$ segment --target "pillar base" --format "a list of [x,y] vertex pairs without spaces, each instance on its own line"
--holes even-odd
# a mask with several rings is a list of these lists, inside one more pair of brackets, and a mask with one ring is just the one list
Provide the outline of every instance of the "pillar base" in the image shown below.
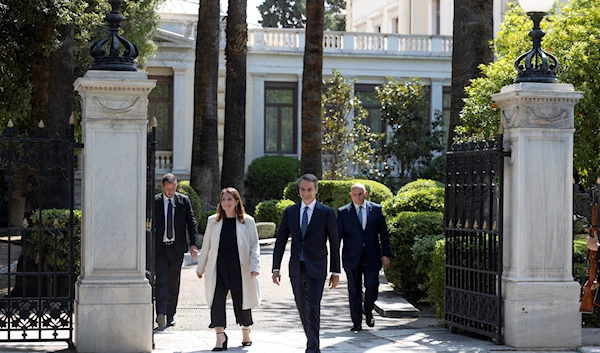
[[92,280],[89,284],[85,279],[76,283],[75,304],[75,343],[78,353],[107,352],[140,353],[145,352],[152,352],[152,336],[153,324],[151,294],[151,288],[147,281],[113,282]]
[[570,350],[581,345],[582,336],[581,329],[581,313],[579,313],[579,300],[580,286],[576,281],[560,282],[521,282],[504,279],[503,283],[504,289],[504,311],[505,329],[504,336],[505,344],[521,350],[562,349]]

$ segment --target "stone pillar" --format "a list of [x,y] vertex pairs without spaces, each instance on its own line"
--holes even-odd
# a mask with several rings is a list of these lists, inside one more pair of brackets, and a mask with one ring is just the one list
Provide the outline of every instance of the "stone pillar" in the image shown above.
[[88,71],[83,78],[76,79],[74,86],[82,98],[83,114],[82,126],[83,132],[82,231],[82,248],[81,273],[76,283],[75,302],[75,342],[78,352],[151,352],[153,326],[151,288],[145,276],[145,251],[146,143],[148,94],[155,85],[155,81],[147,79],[147,74],[140,72]]
[[503,274],[502,287],[504,302],[504,331],[505,343],[520,350],[561,349],[571,349],[581,345],[581,315],[578,310],[581,287],[572,277],[572,195],[574,106],[584,94],[575,92],[571,84],[522,83],[503,87],[502,92],[491,96],[501,109],[501,118],[505,133],[504,138],[505,150],[511,150],[511,157],[505,159]]
[[173,164],[172,173],[176,175],[180,180],[185,179],[189,179],[191,160],[191,146],[193,142],[193,112],[191,120],[186,114],[187,110],[186,103],[193,100],[193,91],[188,90],[186,83],[188,74],[193,71],[185,67],[173,67],[174,74],[173,83],[173,95],[179,99],[181,103],[173,105],[173,127],[172,131],[173,145],[172,149],[173,155]]
[[253,159],[261,157],[264,155],[265,133],[265,73],[252,73],[253,83],[253,101],[252,105],[253,111],[253,116],[251,121],[253,122],[252,131],[253,135],[250,139],[253,141],[252,146],[253,149],[252,154]]

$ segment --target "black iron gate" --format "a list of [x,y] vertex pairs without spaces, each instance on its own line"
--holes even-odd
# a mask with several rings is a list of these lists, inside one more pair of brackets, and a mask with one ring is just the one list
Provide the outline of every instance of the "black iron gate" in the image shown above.
[[446,250],[445,281],[445,304],[444,315],[445,325],[453,330],[458,329],[489,337],[499,344],[503,343],[502,328],[503,324],[501,283],[502,267],[502,226],[503,158],[508,155],[503,149],[502,134],[498,141],[484,141],[455,144],[447,154],[447,176],[445,194],[445,228]]
[[20,137],[10,121],[0,136],[0,330],[0,341],[66,341],[73,349],[73,309],[75,276],[78,271],[79,262],[74,259],[80,248],[80,211],[74,211],[74,148],[80,146],[75,144],[72,124],[65,139],[58,136],[49,137],[42,123],[32,136]]
[[[155,279],[155,266],[154,257],[155,247],[154,236],[155,230],[153,221],[155,205],[154,199],[155,191],[155,163],[156,141],[156,127],[157,123],[154,117],[150,122],[150,123],[147,135],[147,148],[146,189],[146,269],[147,277],[152,288],[152,297],[150,298],[153,308],[153,313],[152,318],[154,321],[155,313],[154,314],[155,307],[154,303],[155,293],[154,287]],[[154,335],[153,337],[153,349],[154,347]]]

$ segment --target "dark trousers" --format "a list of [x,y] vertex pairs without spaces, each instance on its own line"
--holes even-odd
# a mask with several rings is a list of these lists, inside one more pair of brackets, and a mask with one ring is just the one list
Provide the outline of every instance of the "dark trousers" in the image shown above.
[[243,310],[242,307],[242,290],[232,290],[226,286],[224,282],[217,278],[217,281],[211,309],[211,322],[208,328],[221,327],[226,327],[226,314],[225,309],[227,292],[231,290],[231,296],[232,298],[236,323],[245,326],[249,326],[253,324],[251,312],[251,309]]
[[325,278],[310,278],[306,270],[304,263],[301,263],[301,273],[300,278],[290,278],[295,299],[296,305],[303,327],[307,340],[307,346],[306,353],[316,353],[320,352],[320,343],[319,339],[320,323],[320,303],[322,298],[325,281]]
[[[347,275],[349,300],[349,305],[352,321],[355,327],[361,327],[363,310],[365,314],[369,315],[371,314],[378,296],[379,276],[379,270],[377,269],[367,268],[360,263],[355,269],[344,269]],[[364,275],[365,296],[364,297],[364,309],[362,304],[363,298],[362,294],[363,280]]]
[[155,253],[155,261],[156,281],[155,286],[156,308],[157,314],[162,314],[166,315],[169,322],[175,316],[180,286],[180,277],[184,254],[176,252],[175,245],[167,245],[163,244]]

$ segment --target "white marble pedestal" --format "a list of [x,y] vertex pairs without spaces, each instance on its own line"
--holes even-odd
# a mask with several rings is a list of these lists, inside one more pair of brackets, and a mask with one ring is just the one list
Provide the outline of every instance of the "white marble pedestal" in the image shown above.
[[505,343],[520,350],[559,349],[571,349],[581,345],[581,315],[578,310],[579,306],[580,286],[572,277],[572,195],[574,106],[583,95],[568,84],[522,83],[504,87],[500,93],[492,96],[501,109],[505,148],[511,151],[512,157],[505,159],[503,275],[502,279],[504,303],[504,331]]
[[83,144],[82,219],[82,249],[81,274],[76,284],[75,303],[75,343],[78,352],[151,352],[153,322],[151,288],[145,276],[145,233],[146,143],[148,94],[155,85],[155,81],[147,79],[147,74],[139,72],[89,71],[74,83],[74,87],[80,94],[83,104]]

